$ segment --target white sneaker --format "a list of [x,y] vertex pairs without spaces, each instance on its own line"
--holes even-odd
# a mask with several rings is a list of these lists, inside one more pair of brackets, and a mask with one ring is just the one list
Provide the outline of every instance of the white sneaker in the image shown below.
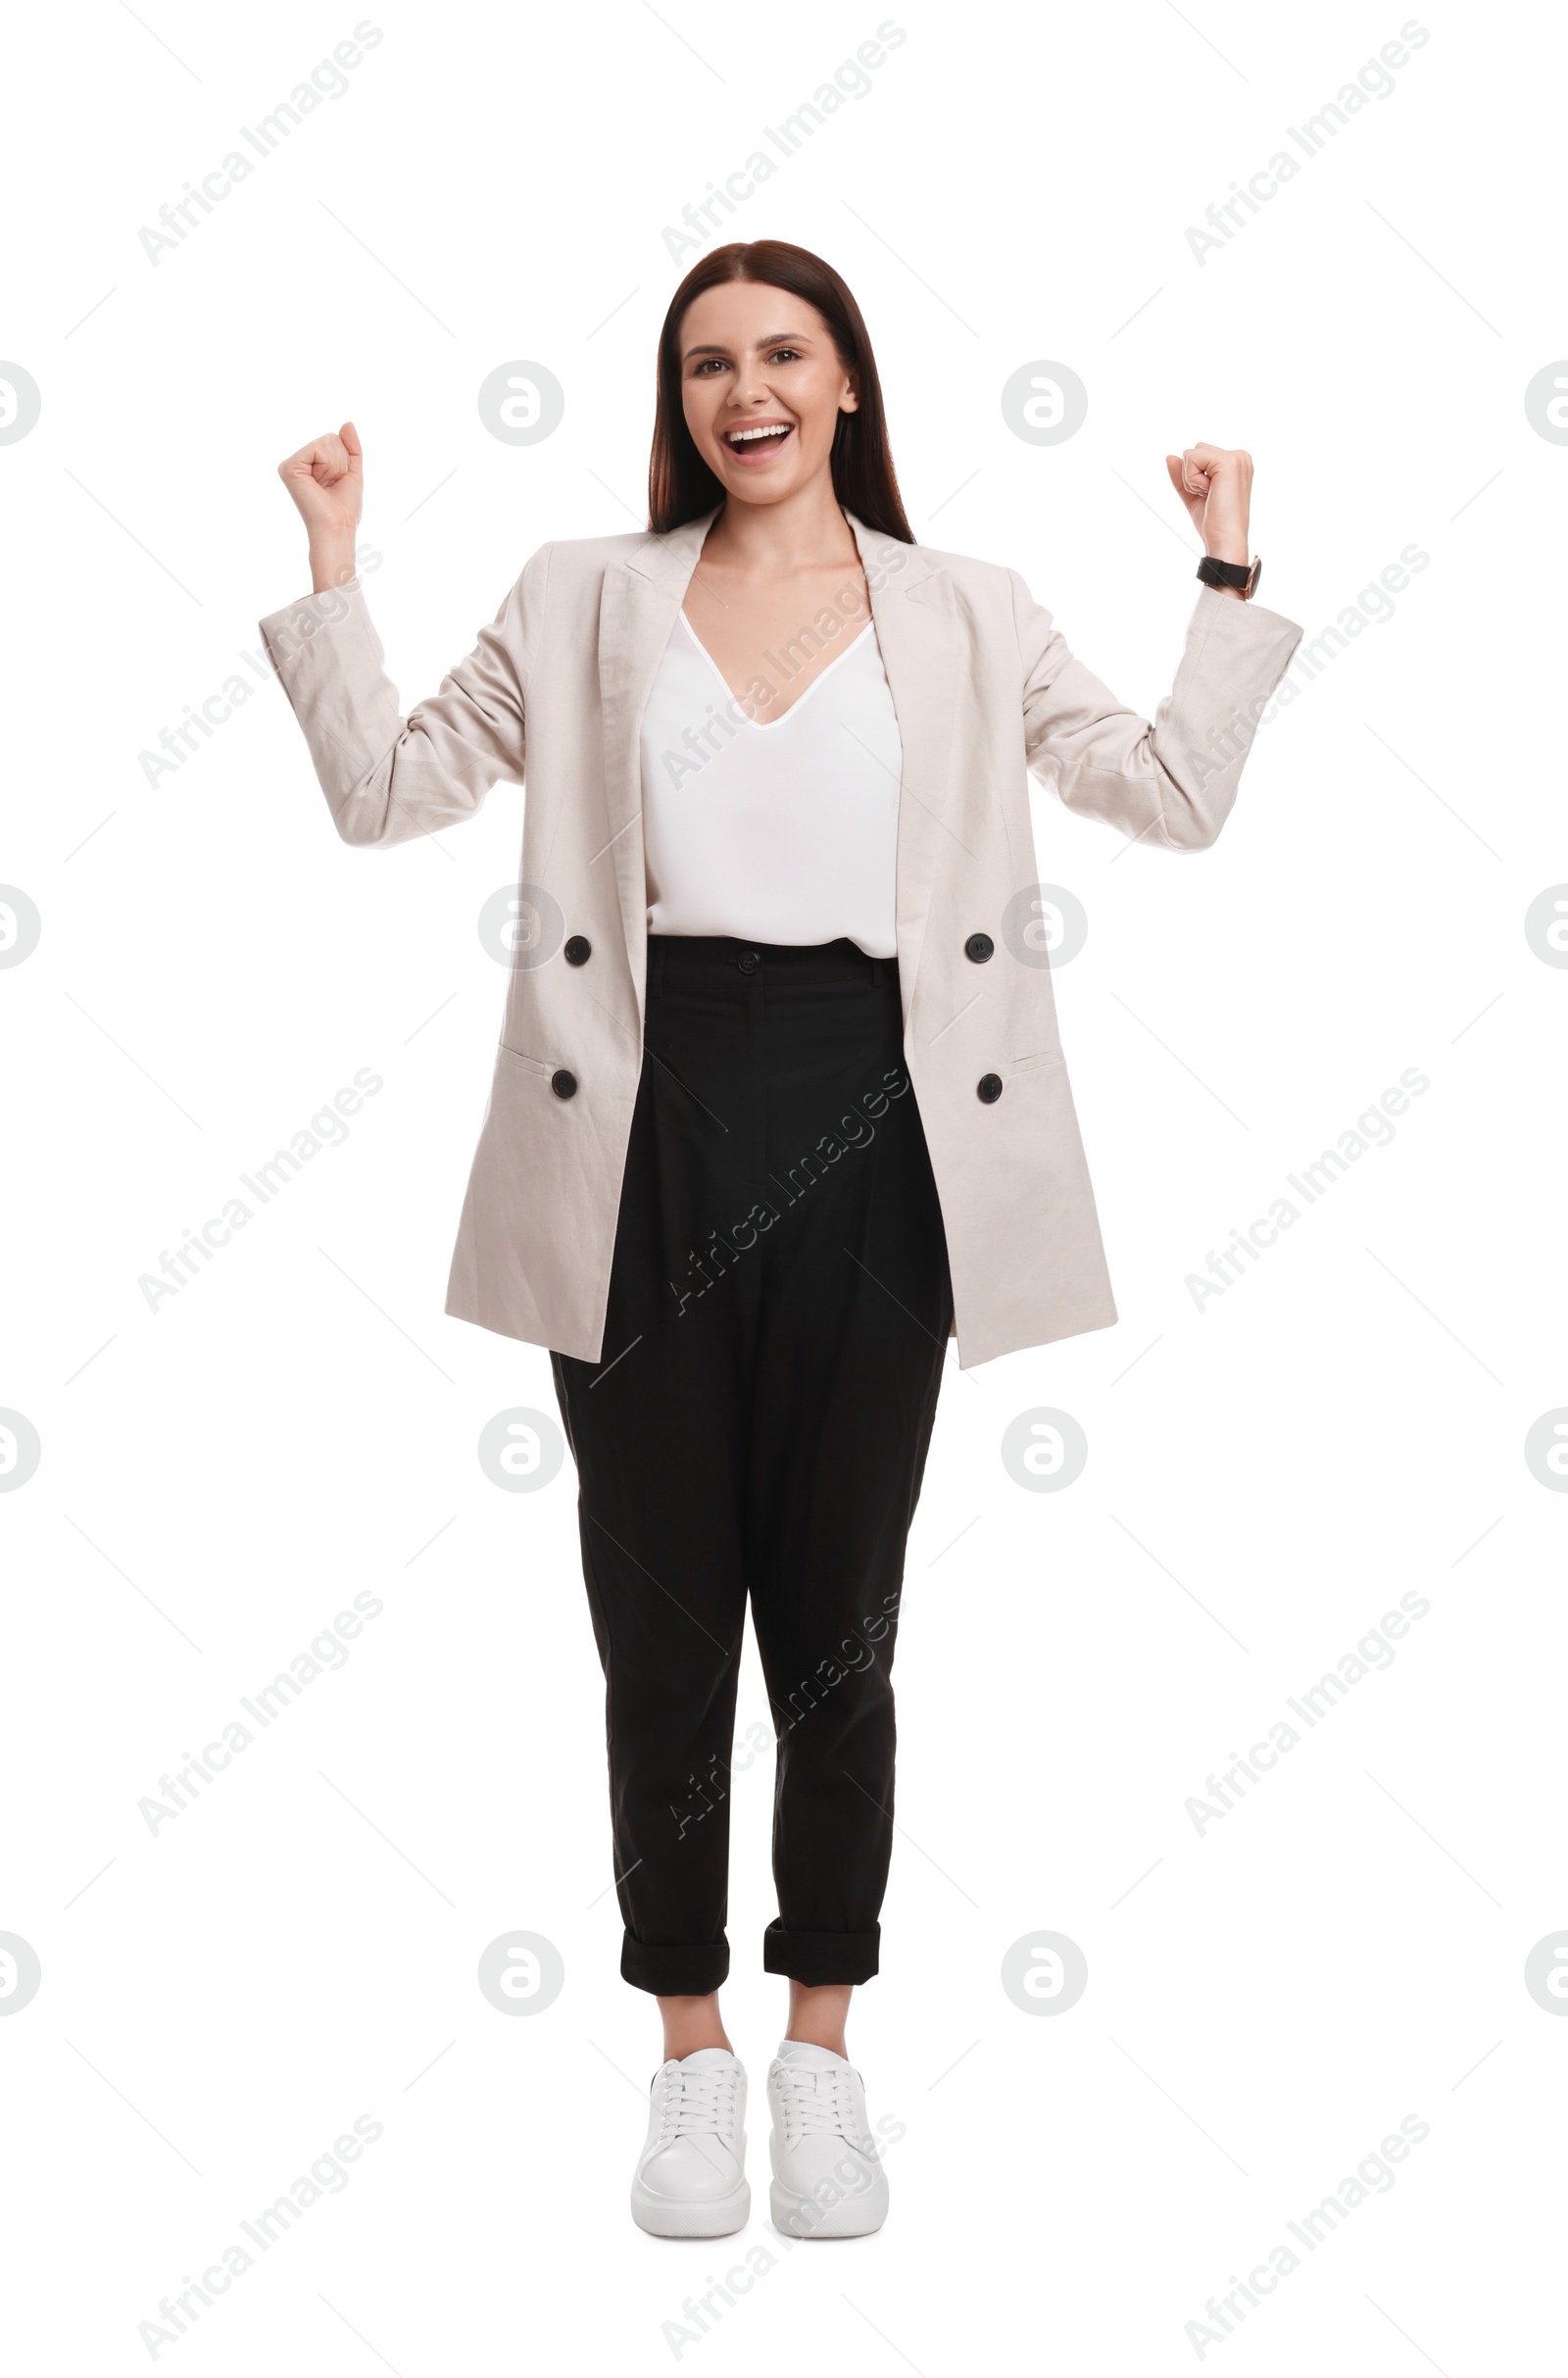
[[742,2228],[750,2215],[750,2188],[744,2177],[746,2076],[740,2060],[728,2051],[710,2049],[664,2062],[652,2079],[650,2130],[631,2184],[631,2216],[641,2229],[657,2236],[694,2238],[724,2236]]
[[767,2086],[772,2118],[770,2209],[775,2226],[790,2237],[851,2237],[872,2233],[886,2221],[889,2200],[887,2179],[869,2129],[861,2078],[843,2056],[817,2046],[785,2040],[768,2069]]

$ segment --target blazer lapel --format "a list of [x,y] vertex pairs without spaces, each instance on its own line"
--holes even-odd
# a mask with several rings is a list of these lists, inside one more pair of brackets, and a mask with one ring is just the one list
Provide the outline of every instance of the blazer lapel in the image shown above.
[[709,527],[718,509],[663,536],[653,535],[627,559],[607,568],[601,599],[598,653],[609,839],[595,863],[614,867],[624,936],[642,1025],[645,1003],[647,892],[642,812],[640,728],[651,690]]
[[928,554],[867,527],[848,514],[865,570],[873,620],[900,732],[903,762],[897,850],[896,923],[903,1009],[906,1021],[921,955],[933,883],[940,868],[950,866],[968,849],[957,829],[955,753],[960,670],[960,639],[951,577]]

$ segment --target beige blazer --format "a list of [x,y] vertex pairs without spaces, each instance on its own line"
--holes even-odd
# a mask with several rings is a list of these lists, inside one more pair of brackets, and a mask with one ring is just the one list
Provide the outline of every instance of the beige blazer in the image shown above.
[[[1300,627],[1275,613],[1200,588],[1173,686],[1151,725],[1080,665],[1015,572],[992,564],[898,543],[852,519],[904,749],[895,890],[905,1052],[929,1149],[948,1240],[960,1365],[1111,1324],[1117,1319],[1047,968],[1018,958],[1004,912],[1037,880],[1026,771],[1052,785],[1066,804],[1164,849],[1191,852],[1212,843],[1230,811],[1255,724],[1300,640]],[[352,844],[389,846],[471,817],[496,779],[526,782],[520,883],[547,895],[545,959],[510,970],[504,1022],[449,1278],[448,1313],[592,1362],[600,1359],[623,1168],[642,1062],[647,903],[640,811],[639,721],[712,515],[674,531],[552,544],[533,555],[490,626],[432,698],[403,717],[360,585],[313,596],[260,622],[342,837]],[[568,964],[560,943],[589,943],[585,962]],[[976,1085],[994,1074],[1003,1093],[987,1104]],[[976,935],[995,944],[987,961],[966,954]],[[575,1094],[556,1094],[555,1074],[574,1076]]]

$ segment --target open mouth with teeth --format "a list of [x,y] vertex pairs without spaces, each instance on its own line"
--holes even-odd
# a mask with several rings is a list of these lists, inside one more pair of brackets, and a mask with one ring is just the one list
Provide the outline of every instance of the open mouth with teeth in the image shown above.
[[793,424],[780,420],[739,425],[724,433],[724,443],[739,462],[749,464],[759,463],[779,452],[793,433]]

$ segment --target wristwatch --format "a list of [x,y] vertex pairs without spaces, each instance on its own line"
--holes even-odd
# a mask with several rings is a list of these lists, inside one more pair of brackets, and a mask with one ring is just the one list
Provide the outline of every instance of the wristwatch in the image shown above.
[[1209,587],[1240,590],[1244,599],[1250,599],[1260,579],[1261,558],[1255,556],[1250,566],[1227,563],[1205,554],[1200,564],[1197,574],[1200,581]]

